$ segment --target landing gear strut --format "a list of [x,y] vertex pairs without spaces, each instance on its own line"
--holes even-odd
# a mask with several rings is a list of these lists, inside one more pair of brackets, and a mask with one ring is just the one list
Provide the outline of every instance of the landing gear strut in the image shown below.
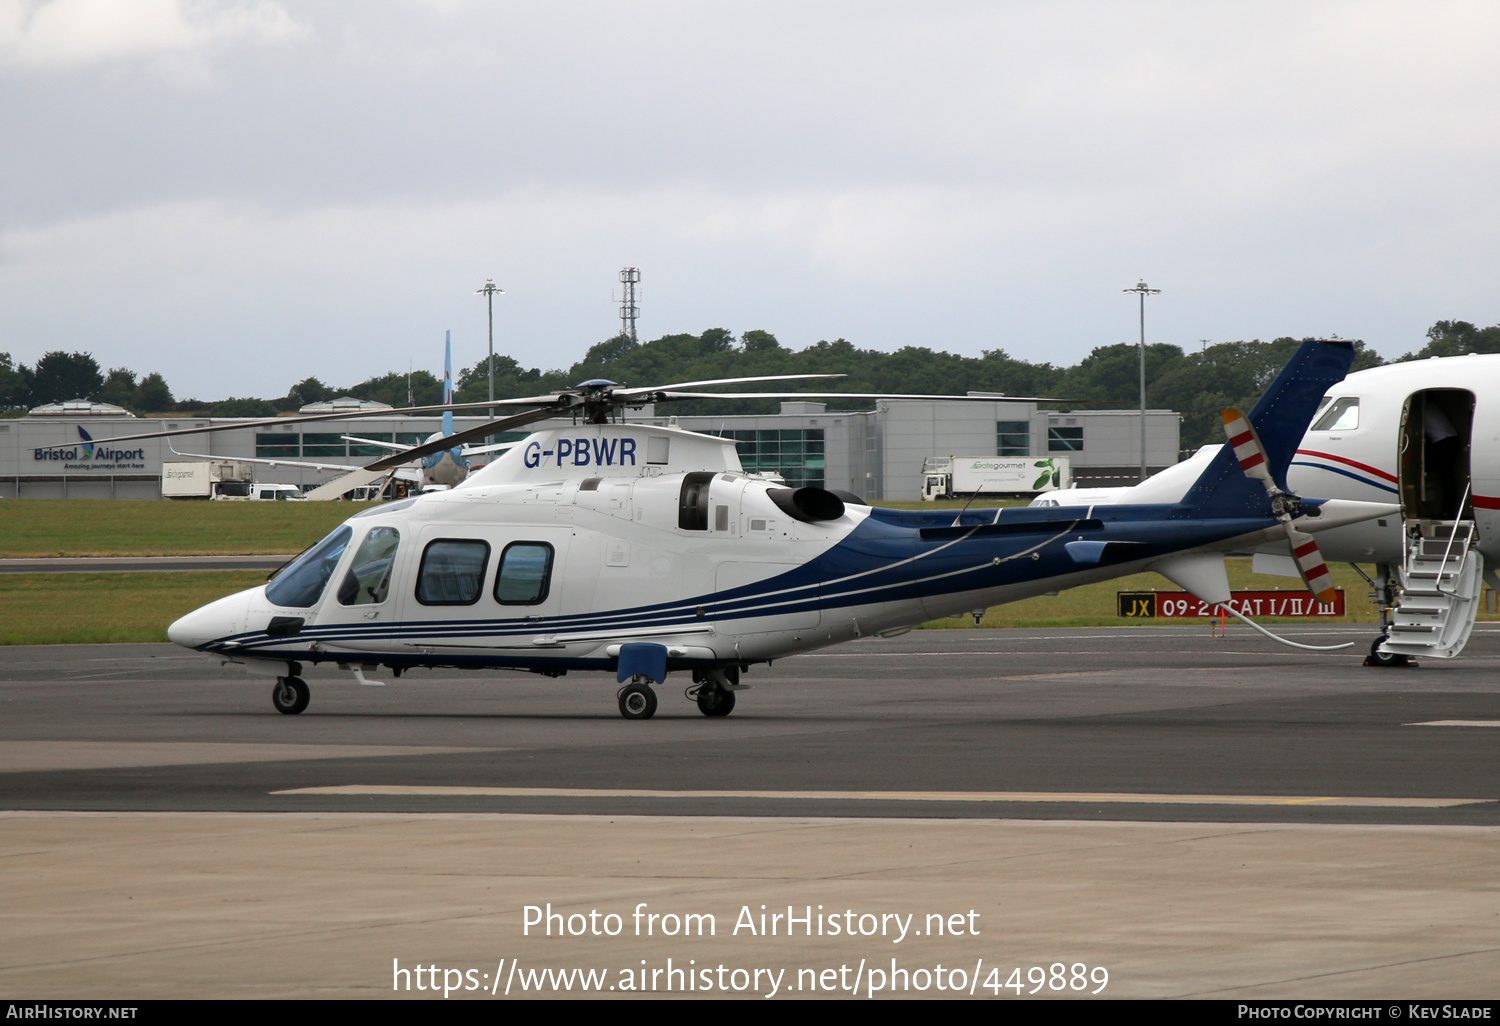
[[649,685],[648,678],[637,676],[617,693],[620,713],[627,719],[650,719],[657,709],[657,697]]
[[300,677],[278,677],[272,693],[273,704],[279,712],[289,715],[299,714],[307,708],[310,700],[310,691],[306,683]]
[[1392,624],[1390,613],[1397,601],[1398,590],[1389,564],[1376,564],[1376,576],[1372,579],[1363,573],[1357,564],[1349,564],[1373,587],[1370,596],[1377,604],[1380,617],[1381,635],[1372,642],[1369,655],[1364,662],[1364,666],[1381,667],[1408,666],[1410,657],[1405,654],[1379,652],[1380,645],[1390,636]]
[[686,696],[695,701],[701,713],[706,716],[717,717],[728,716],[734,709],[736,702],[734,686],[738,684],[739,672],[737,666],[725,669],[693,671],[694,686],[687,689]]
[[706,716],[721,717],[729,715],[735,707],[735,693],[720,686],[717,681],[710,679],[697,689],[696,702],[701,713]]

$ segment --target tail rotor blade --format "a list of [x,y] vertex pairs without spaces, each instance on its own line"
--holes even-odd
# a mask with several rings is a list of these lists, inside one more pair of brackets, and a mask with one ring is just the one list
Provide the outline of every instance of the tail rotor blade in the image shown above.
[[1261,482],[1270,490],[1275,487],[1266,457],[1264,448],[1253,426],[1245,415],[1235,408],[1225,408],[1221,413],[1225,433],[1244,474]]
[[1320,602],[1331,603],[1335,600],[1335,584],[1317,545],[1313,537],[1287,524],[1285,526],[1293,555],[1304,582],[1310,591]]

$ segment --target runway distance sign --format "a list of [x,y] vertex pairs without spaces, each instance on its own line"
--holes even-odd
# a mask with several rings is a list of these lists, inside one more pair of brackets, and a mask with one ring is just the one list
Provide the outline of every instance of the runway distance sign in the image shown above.
[[[1232,591],[1231,602],[1235,610],[1248,617],[1334,618],[1343,616],[1345,611],[1345,592],[1337,588],[1333,603],[1320,602],[1305,591]],[[1128,618],[1187,619],[1219,618],[1223,615],[1218,605],[1211,605],[1186,592],[1134,591],[1117,592],[1117,616]]]

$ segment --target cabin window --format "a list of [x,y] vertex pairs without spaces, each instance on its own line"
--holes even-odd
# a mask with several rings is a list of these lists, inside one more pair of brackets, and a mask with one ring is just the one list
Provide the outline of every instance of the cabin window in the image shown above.
[[679,498],[679,528],[685,530],[704,531],[708,530],[709,489],[710,483],[715,475],[709,472],[693,472],[685,475]]
[[1342,397],[1334,400],[1312,426],[1311,430],[1320,431],[1353,430],[1358,429],[1360,401],[1358,397]]
[[367,534],[357,550],[351,565],[338,592],[339,602],[343,605],[381,604],[388,597],[395,554],[399,543],[399,531],[392,527],[375,527]]
[[538,604],[546,600],[549,592],[554,551],[552,545],[542,542],[513,542],[504,548],[494,590],[494,598],[502,604]]
[[333,573],[352,535],[352,529],[343,525],[294,561],[266,586],[266,599],[275,605],[285,607],[307,608],[316,604]]
[[416,599],[424,605],[470,605],[477,601],[481,593],[490,548],[487,542],[479,540],[441,539],[429,543],[424,551],[418,576]]

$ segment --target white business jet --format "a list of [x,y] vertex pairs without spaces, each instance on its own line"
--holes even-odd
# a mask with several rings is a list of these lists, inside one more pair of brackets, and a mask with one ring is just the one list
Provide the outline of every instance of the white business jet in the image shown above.
[[[1483,582],[1500,591],[1494,568],[1500,561],[1500,355],[1470,355],[1391,364],[1356,372],[1329,388],[1285,475],[1290,490],[1342,499],[1400,503],[1399,515],[1376,518],[1318,535],[1325,560],[1376,565],[1372,587],[1381,610],[1382,635],[1371,644],[1370,665],[1399,665],[1418,655],[1452,659],[1464,649],[1478,613]],[[1201,448],[1193,457],[1131,488],[1088,490],[1087,499],[1098,504],[1179,501],[1200,471],[1222,446]],[[1300,576],[1286,544],[1255,547],[1255,572]],[[1085,498],[1063,490],[1039,497],[1034,504],[1075,504]]]

